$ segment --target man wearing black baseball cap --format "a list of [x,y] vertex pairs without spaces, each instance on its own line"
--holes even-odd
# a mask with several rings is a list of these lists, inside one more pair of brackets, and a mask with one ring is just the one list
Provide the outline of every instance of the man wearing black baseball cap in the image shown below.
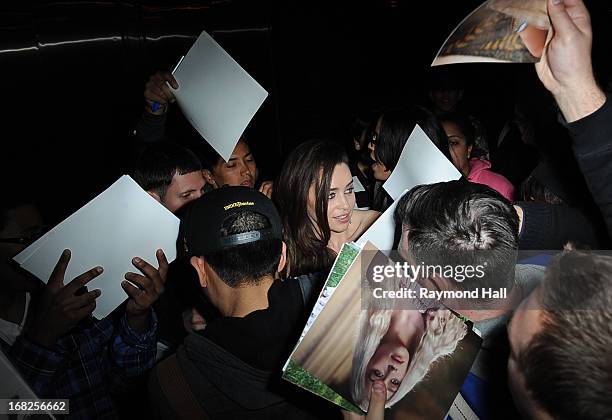
[[[159,364],[150,377],[149,388],[151,400],[162,418],[302,418],[321,418],[321,412],[312,413],[313,405],[316,411],[329,406],[321,400],[300,395],[300,403],[290,402],[282,388],[290,386],[277,382],[280,369],[298,338],[310,308],[306,303],[312,293],[314,277],[280,280],[277,275],[284,267],[286,259],[286,247],[282,239],[282,222],[271,200],[259,192],[245,187],[225,187],[213,191],[187,205],[182,219],[178,242],[179,250],[186,256],[197,273],[202,292],[219,311],[222,316],[209,322],[204,330],[190,334],[174,355]],[[303,409],[306,398],[308,410]]]

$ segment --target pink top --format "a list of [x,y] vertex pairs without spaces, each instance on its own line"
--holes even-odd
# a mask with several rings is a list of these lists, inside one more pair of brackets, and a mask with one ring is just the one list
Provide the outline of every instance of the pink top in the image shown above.
[[486,185],[502,194],[507,199],[512,202],[514,199],[514,186],[508,179],[501,175],[490,170],[491,164],[488,160],[482,159],[474,158],[470,160],[471,170],[468,176],[468,180],[472,182]]

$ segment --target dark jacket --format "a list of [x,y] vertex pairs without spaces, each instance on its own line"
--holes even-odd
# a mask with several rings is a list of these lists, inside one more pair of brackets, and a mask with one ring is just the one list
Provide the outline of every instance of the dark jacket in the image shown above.
[[[270,390],[270,383],[275,380],[275,373],[263,371],[252,367],[206,338],[198,334],[191,334],[186,338],[184,343],[177,351],[177,359],[186,381],[203,410],[210,419],[312,419],[316,417],[288,402],[285,396]],[[149,382],[149,397],[155,409],[153,414],[165,419],[179,419],[178,415],[172,408],[162,390],[156,371],[152,372]]]
[[598,250],[599,243],[595,225],[584,212],[576,208],[560,204],[556,205],[536,202],[518,202],[514,205],[521,207],[523,211],[523,221],[519,237],[519,250],[562,250],[565,244],[570,241],[580,246]]
[[609,98],[601,108],[590,115],[567,125],[572,137],[574,153],[591,192],[605,220],[609,236],[612,237],[612,107]]
[[[275,282],[268,292],[269,309],[255,311],[243,318],[221,317],[212,322],[203,332],[190,334],[176,352],[176,361],[180,369],[172,369],[172,375],[168,374],[171,358],[162,362],[152,371],[149,381],[149,395],[154,416],[166,419],[192,418],[191,412],[183,411],[183,417],[176,407],[179,400],[191,390],[190,407],[201,409],[209,419],[296,419],[333,418],[341,415],[338,407],[281,379],[281,368],[298,338],[308,315],[326,277],[326,272]],[[175,379],[177,370],[186,383],[178,395]]]

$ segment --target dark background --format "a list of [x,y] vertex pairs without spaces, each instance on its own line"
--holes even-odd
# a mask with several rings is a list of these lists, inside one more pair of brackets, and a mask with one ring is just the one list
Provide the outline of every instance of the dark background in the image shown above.
[[[372,0],[361,3],[344,1],[294,1],[227,0],[205,1],[3,1],[0,7],[0,67],[3,81],[1,166],[3,173],[3,195],[19,190],[37,200],[53,222],[61,220],[104,189],[130,168],[131,156],[127,152],[131,133],[143,109],[143,92],[146,79],[158,69],[169,70],[188,49],[202,29],[210,33],[270,94],[248,130],[260,170],[270,179],[277,173],[283,157],[299,142],[312,137],[332,136],[348,143],[347,130],[356,111],[384,105],[426,102],[425,88],[431,61],[449,33],[480,1],[452,1]],[[516,92],[528,92],[546,103],[551,101],[537,82],[532,65],[502,64],[449,66],[450,71],[461,73],[466,82],[466,101],[482,118],[502,121],[510,116]],[[604,0],[587,2],[594,20],[596,70],[603,85],[609,80],[611,5]],[[170,111],[168,134],[179,142],[192,131],[176,108]]]

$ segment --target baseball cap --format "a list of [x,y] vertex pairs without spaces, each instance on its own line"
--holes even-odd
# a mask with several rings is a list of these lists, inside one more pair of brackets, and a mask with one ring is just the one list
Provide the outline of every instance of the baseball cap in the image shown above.
[[[179,243],[182,242],[182,250],[186,256],[201,255],[207,255],[239,245],[272,238],[282,240],[282,223],[279,215],[272,201],[262,193],[251,188],[240,186],[229,186],[216,189],[191,202],[186,205],[181,217],[181,225],[179,235]],[[260,214],[267,218],[269,224],[268,228],[228,235],[224,233],[224,225],[228,219],[244,211],[248,211]]]

